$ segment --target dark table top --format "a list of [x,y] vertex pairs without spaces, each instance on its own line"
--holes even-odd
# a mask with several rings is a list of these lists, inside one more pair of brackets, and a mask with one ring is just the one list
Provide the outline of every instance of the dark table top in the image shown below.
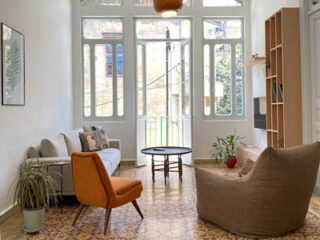
[[141,153],[149,155],[182,155],[187,154],[192,152],[192,150],[191,148],[179,147],[152,147],[154,148],[149,148],[143,149],[142,148]]

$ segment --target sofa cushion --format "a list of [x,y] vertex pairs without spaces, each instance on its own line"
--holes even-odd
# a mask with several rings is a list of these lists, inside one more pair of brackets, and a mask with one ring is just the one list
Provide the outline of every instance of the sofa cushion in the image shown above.
[[111,175],[110,173],[113,173],[119,164],[121,159],[121,154],[119,150],[117,149],[111,148],[107,148],[100,151],[97,152],[97,153],[101,159],[104,164],[106,168],[108,173]]
[[104,148],[106,148],[110,147],[109,140],[107,136],[106,131],[104,128],[105,127],[99,126],[92,126],[92,130],[97,131],[98,131],[100,136],[101,142]]
[[44,157],[64,157],[68,156],[68,152],[64,137],[61,135],[56,136],[56,137],[48,139],[42,139],[41,141],[40,148],[41,156]]
[[101,143],[100,135],[99,135],[98,131],[94,131],[89,133],[88,132],[80,133],[80,138],[83,150],[83,152],[90,152],[99,151],[103,149],[103,147]]
[[117,195],[121,195],[129,191],[142,184],[140,180],[123,178],[116,177],[112,177],[110,178],[112,186],[114,190]]
[[82,132],[82,129],[77,129],[79,130],[72,130],[61,134],[64,136],[64,137],[66,144],[68,152],[68,154],[70,157],[72,153],[75,152],[82,152],[82,147],[80,139],[80,132]]
[[39,158],[41,157],[40,152],[40,147],[38,144],[37,146],[33,146],[29,147],[27,155],[28,158]]
[[84,132],[98,131],[98,132],[100,136],[101,142],[104,148],[106,148],[110,147],[109,139],[108,139],[105,128],[102,126],[90,126],[84,125],[83,128]]

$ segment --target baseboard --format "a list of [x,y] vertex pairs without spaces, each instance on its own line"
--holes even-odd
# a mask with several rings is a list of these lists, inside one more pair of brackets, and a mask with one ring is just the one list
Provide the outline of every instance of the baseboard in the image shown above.
[[210,163],[211,164],[216,163],[216,161],[212,159],[194,159],[194,163],[197,164],[206,164]]
[[135,165],[136,164],[136,160],[126,159],[125,160],[121,160],[120,164],[123,165]]
[[0,226],[13,216],[19,211],[19,207],[20,206],[16,205],[9,208],[9,209],[5,211],[1,216],[0,214]]

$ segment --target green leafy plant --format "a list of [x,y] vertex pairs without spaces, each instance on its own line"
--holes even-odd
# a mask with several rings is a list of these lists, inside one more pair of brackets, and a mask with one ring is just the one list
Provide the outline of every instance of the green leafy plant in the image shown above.
[[217,140],[212,146],[214,150],[212,156],[217,162],[219,158],[220,159],[222,160],[222,164],[225,164],[228,159],[234,157],[236,157],[236,148],[238,144],[245,145],[247,145],[244,143],[240,141],[246,137],[241,137],[234,135],[230,135],[225,138],[223,138],[217,137]]
[[7,45],[5,48],[5,56],[4,61],[5,65],[6,81],[6,94],[11,97],[17,84],[18,80],[18,75],[20,71],[20,62],[21,64],[20,55],[20,49],[17,40],[15,40],[12,45]]
[[212,146],[214,149],[212,156],[216,161],[217,163],[218,161],[218,160],[223,158],[223,148],[224,150],[222,143],[222,138],[218,137],[217,136],[217,141],[215,143],[214,142]]
[[55,181],[44,168],[40,163],[39,160],[35,164],[32,159],[31,161],[24,161],[20,168],[20,176],[17,183],[14,196],[14,202],[17,202],[21,209],[38,209],[46,207],[49,207],[50,203],[51,196],[55,205],[57,202],[57,196],[56,192],[57,188],[57,185]]

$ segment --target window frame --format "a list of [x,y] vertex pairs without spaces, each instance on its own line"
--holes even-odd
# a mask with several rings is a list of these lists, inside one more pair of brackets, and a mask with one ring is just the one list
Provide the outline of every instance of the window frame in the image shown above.
[[[120,43],[122,46],[123,59],[125,55],[124,32],[124,17],[101,17],[91,16],[89,17],[80,17],[81,25],[81,52],[82,80],[82,89],[81,93],[82,97],[82,116],[85,121],[120,121],[124,120],[125,116],[125,105],[123,100],[123,113],[120,117],[118,106],[118,90],[117,57],[117,47]],[[96,91],[95,84],[96,86],[95,71],[95,45],[106,45],[109,44],[112,46],[112,61],[113,59],[112,78],[113,83],[112,86],[112,100],[113,112],[111,116],[96,116]],[[85,39],[83,35],[83,19],[114,19],[121,20],[122,24],[122,39]],[[84,54],[84,46],[88,44],[90,51],[90,83],[91,89],[90,104],[91,112],[90,116],[85,116],[85,77]],[[123,78],[123,99],[125,94],[125,77],[126,73],[124,62],[122,64]]]
[[[246,47],[245,22],[245,18],[237,16],[227,17],[217,17],[211,16],[209,17],[202,17],[202,43],[201,47],[202,57],[202,82],[203,86],[202,91],[202,112],[204,120],[244,120],[247,114],[246,109],[246,100],[245,96],[246,88],[246,72],[243,68],[242,73],[243,74],[242,81],[242,114],[238,116],[236,109],[236,57],[235,53],[237,44],[242,44],[242,58],[245,59],[246,55]],[[231,44],[231,57],[232,87],[232,97],[231,101],[232,105],[231,111],[232,111],[231,115],[220,115],[216,114],[215,103],[216,105],[215,98],[215,45]],[[206,39],[204,36],[204,22],[211,19],[224,20],[241,20],[241,38],[237,39]],[[210,114],[208,115],[205,114],[205,104],[204,97],[205,99],[204,82],[205,77],[204,68],[204,59],[205,55],[204,52],[204,48],[207,44],[210,48],[209,59],[209,64],[210,68],[209,72],[210,76]]]

